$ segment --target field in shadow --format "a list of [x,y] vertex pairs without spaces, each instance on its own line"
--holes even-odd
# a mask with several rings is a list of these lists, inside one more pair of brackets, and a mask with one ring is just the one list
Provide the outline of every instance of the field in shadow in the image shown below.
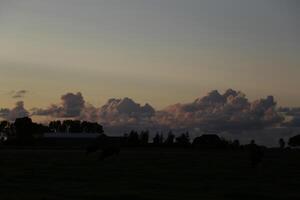
[[37,199],[42,200],[58,199],[71,200],[82,199],[86,200],[103,199],[159,199],[238,199],[300,199],[300,151],[292,150],[283,153],[278,150],[267,150],[263,163],[255,169],[251,168],[247,152],[239,151],[198,151],[174,149],[154,149],[124,149],[118,157],[113,157],[98,162],[96,154],[86,157],[84,151],[72,150],[0,150],[0,192],[1,200]]

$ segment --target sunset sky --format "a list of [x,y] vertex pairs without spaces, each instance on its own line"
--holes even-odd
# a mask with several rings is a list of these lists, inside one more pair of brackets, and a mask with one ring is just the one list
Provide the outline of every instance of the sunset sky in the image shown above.
[[98,0],[0,0],[0,103],[1,107],[12,107],[17,99],[12,98],[12,91],[27,90],[24,100],[26,108],[41,107],[60,101],[60,96],[68,92],[82,92],[86,101],[99,106],[112,97],[129,97],[141,103],[148,102],[156,108],[162,108],[170,104],[190,101],[214,89],[222,91],[230,87],[245,92],[250,99],[270,95],[274,95],[279,104],[285,106],[300,106],[300,2],[296,0],[202,0]]

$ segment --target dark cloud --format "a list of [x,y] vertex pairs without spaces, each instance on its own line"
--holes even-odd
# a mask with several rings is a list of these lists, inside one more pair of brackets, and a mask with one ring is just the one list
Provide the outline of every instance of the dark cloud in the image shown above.
[[61,97],[61,101],[62,101],[60,105],[56,105],[54,104],[50,106],[51,107],[45,109],[37,108],[32,109],[33,113],[31,114],[35,115],[48,116],[60,118],[73,118],[80,117],[82,111],[84,110],[85,106],[85,102],[83,97],[81,93],[79,91],[77,94],[69,93],[66,94]]
[[11,109],[5,108],[1,108],[0,111],[0,118],[7,120],[9,116],[10,110]]
[[294,117],[289,121],[283,124],[284,126],[293,127],[300,127],[300,116],[296,116]]
[[45,109],[41,108],[33,108],[32,111],[32,115],[44,116],[57,117],[59,118],[64,116],[62,116],[63,111],[63,107],[53,104],[54,105],[52,105]]
[[80,115],[78,119],[88,121],[95,122],[99,122],[99,108],[97,108],[90,104],[86,104],[83,110],[82,110]]
[[299,116],[300,118],[300,108],[298,107],[288,108],[290,107],[279,107],[278,110],[278,112],[281,112],[288,116],[294,117],[292,116]]
[[108,102],[99,109],[99,120],[104,123],[106,124],[113,125],[118,125],[116,126],[130,124],[130,125],[134,124],[138,126],[142,126],[147,124],[150,123],[151,119],[155,114],[155,110],[154,109],[151,105],[147,104],[143,106],[133,101],[133,100],[129,98],[126,98],[122,99],[109,99]]
[[72,93],[67,93],[61,97],[62,102],[63,114],[62,116],[67,117],[73,117],[80,116],[80,114],[84,107],[85,103],[84,99],[81,93],[74,94]]
[[115,99],[113,98],[108,100],[106,104],[99,108],[85,102],[81,94],[81,93],[74,94],[72,93],[67,93],[61,97],[62,102],[60,105],[54,104],[45,109],[41,108],[36,108],[32,109],[32,115],[45,116],[49,116],[53,118],[70,118],[89,121],[98,122],[102,123],[108,127],[120,127],[124,128],[129,127],[133,127],[135,128],[149,126],[155,127],[152,123],[152,117],[154,117],[156,112],[152,106],[146,103],[145,105],[141,105],[135,102],[131,98]]
[[13,98],[15,99],[20,98],[24,98],[25,96],[28,92],[27,90],[20,90],[18,91],[11,91],[10,94],[12,97]]
[[186,104],[177,104],[170,106],[164,110],[157,113],[156,118],[157,123],[160,123],[175,128],[188,128],[193,129],[193,128],[216,129],[222,130],[235,129],[246,129],[263,127],[272,125],[281,122],[283,118],[275,110],[276,103],[272,96],[252,102],[249,102],[243,93],[229,89],[222,95],[216,90],[211,92],[206,96],[196,99],[194,102]]
[[117,99],[113,98],[108,100],[102,107],[98,108],[90,104],[85,103],[83,96],[79,93],[75,94],[71,93],[67,93],[61,97],[62,101],[60,105],[55,104],[45,109],[33,109],[33,115],[39,115],[50,116],[54,118],[71,118],[92,121],[96,121],[101,123],[106,127],[120,127],[126,129],[126,127],[135,128],[170,128],[179,130],[188,129],[188,130],[201,129],[234,130],[261,128],[275,125],[281,122],[283,118],[276,110],[276,103],[273,97],[271,96],[250,102],[242,92],[229,89],[224,94],[220,94],[217,90],[212,91],[202,98],[198,98],[191,103],[183,104],[177,104],[170,106],[163,110],[157,111],[149,104],[142,105],[129,98]]
[[10,109],[6,108],[2,109],[0,109],[0,118],[5,119],[3,120],[13,121],[17,118],[29,116],[29,112],[24,108],[24,102],[22,101],[18,101],[20,102],[17,102],[14,108]]
[[296,107],[292,108],[284,107],[280,107],[278,110],[278,112],[280,112],[284,115],[286,116],[286,121],[282,123],[282,126],[293,127],[300,127],[300,108]]

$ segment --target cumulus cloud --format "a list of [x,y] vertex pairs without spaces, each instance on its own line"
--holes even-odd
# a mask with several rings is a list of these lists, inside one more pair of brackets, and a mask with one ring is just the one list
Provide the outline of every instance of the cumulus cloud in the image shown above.
[[76,94],[72,93],[68,93],[62,96],[61,99],[61,104],[59,105],[54,104],[45,109],[37,108],[32,109],[33,113],[32,112],[33,115],[48,116],[60,118],[75,118],[80,116],[82,111],[85,107],[85,102],[83,97],[81,93],[79,92]]
[[79,116],[81,112],[84,107],[85,103],[84,99],[81,93],[73,94],[74,93],[70,93],[66,94],[61,97],[62,103],[63,112],[62,116],[67,117],[72,117]]
[[278,110],[278,112],[284,113],[282,114],[286,116],[286,121],[282,124],[283,126],[294,127],[300,127],[300,108],[298,107],[291,108],[285,107],[280,107]]
[[135,124],[140,125],[145,125],[149,123],[152,116],[153,117],[155,113],[155,112],[154,108],[150,105],[146,103],[146,104],[142,106],[131,99],[129,98],[124,98],[122,99],[109,99],[108,102],[99,109],[99,120],[103,123],[111,125],[124,125],[128,124],[131,125]]
[[99,122],[99,108],[97,108],[91,104],[87,103],[84,107],[82,111],[81,112],[80,117],[79,115],[78,119],[92,122]]
[[300,108],[298,107],[291,107],[293,108],[285,107],[280,107],[279,109],[278,107],[278,112],[284,113],[286,116],[294,117],[299,116],[300,118]]
[[265,99],[260,99],[250,103],[243,93],[229,89],[223,94],[221,94],[215,90],[209,93],[204,97],[196,99],[194,102],[186,104],[177,104],[170,106],[162,111],[158,112],[156,118],[157,123],[160,123],[175,128],[201,128],[226,130],[227,129],[245,129],[262,127],[272,125],[281,122],[282,118],[275,110],[276,103],[271,95]]
[[[80,92],[76,93],[68,93],[61,96],[61,103],[51,105],[47,108],[36,108],[32,109],[30,115],[41,116],[45,116],[49,119],[63,119],[68,118],[102,123],[106,132],[112,135],[120,135],[133,129],[140,130],[163,131],[165,132],[172,128],[175,133],[178,133],[189,130],[191,138],[201,133],[208,131],[213,131],[221,134],[225,133],[224,137],[231,138],[244,138],[248,143],[250,138],[256,138],[260,141],[270,141],[270,138],[264,138],[265,132],[251,129],[260,129],[268,127],[273,127],[278,125],[291,127],[300,127],[300,109],[296,108],[282,108],[276,109],[276,103],[273,96],[270,96],[253,101],[249,101],[246,96],[241,92],[230,89],[222,94],[215,90],[202,97],[196,99],[190,103],[172,105],[162,110],[157,111],[148,103],[142,105],[129,98],[116,99],[116,98],[109,99],[103,106],[97,107],[86,102]],[[19,117],[29,116],[28,112],[24,107],[24,103],[20,100],[13,109],[6,108],[0,109],[0,118],[12,121]],[[292,120],[286,121],[282,121],[288,115]],[[271,130],[269,135],[278,129]]]
[[172,105],[163,110],[157,111],[149,104],[142,105],[129,98],[117,99],[113,98],[108,100],[103,106],[99,108],[85,102],[81,93],[74,94],[68,93],[62,96],[60,104],[54,104],[45,109],[33,109],[33,115],[50,116],[54,118],[71,118],[83,120],[99,122],[108,128],[117,127],[126,129],[126,127],[135,128],[170,128],[179,130],[210,129],[223,130],[263,128],[262,127],[272,126],[281,122],[284,118],[276,111],[276,103],[273,97],[270,96],[250,102],[242,92],[229,89],[225,93],[221,94],[216,90],[210,92],[205,96],[197,99],[190,103],[184,104],[178,104]]
[[129,98],[117,99],[113,98],[108,100],[102,107],[98,108],[92,105],[93,104],[86,103],[81,93],[74,94],[72,93],[67,93],[61,97],[61,104],[54,104],[45,109],[41,108],[36,108],[32,109],[32,115],[41,116],[45,116],[55,118],[70,118],[74,119],[90,121],[95,122],[99,122],[104,125],[108,128],[116,128],[119,130],[123,129],[124,130],[129,127],[138,129],[141,128],[154,127],[152,117],[154,117],[156,112],[152,106],[147,103],[145,105],[141,105],[135,102]]
[[5,108],[0,109],[0,118],[5,119],[3,120],[13,121],[17,118],[25,117],[29,115],[29,113],[24,107],[24,102],[22,101],[18,101],[15,106],[15,107],[11,109]]

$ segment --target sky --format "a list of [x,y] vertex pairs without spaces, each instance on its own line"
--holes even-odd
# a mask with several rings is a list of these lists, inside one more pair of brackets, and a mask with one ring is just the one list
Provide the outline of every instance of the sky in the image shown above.
[[300,106],[299,80],[300,68],[300,2],[296,0],[174,0],[84,0],[0,0],[0,103],[1,107],[13,107],[15,100],[12,96],[14,91],[27,90],[24,100],[26,107],[44,107],[59,101],[61,95],[70,92],[82,92],[86,101],[99,106],[112,97],[118,98],[129,97],[141,103],[149,102],[153,106],[159,109],[178,102],[188,102],[214,89],[224,91],[228,88],[244,91],[251,100],[262,96],[273,95],[280,106]]

